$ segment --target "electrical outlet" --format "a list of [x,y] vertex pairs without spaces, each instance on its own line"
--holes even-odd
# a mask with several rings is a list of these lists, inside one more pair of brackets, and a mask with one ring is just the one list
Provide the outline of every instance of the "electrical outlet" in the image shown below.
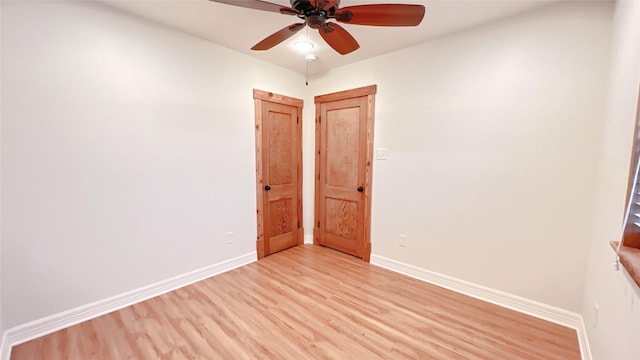
[[233,232],[227,232],[227,243],[228,245],[232,245],[234,243],[235,233]]
[[407,247],[407,236],[408,235],[400,234],[399,239],[399,246],[402,247]]

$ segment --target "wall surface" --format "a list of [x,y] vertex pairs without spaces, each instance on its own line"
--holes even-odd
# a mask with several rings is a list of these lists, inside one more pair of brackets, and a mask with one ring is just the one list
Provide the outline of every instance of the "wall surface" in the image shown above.
[[[600,168],[595,194],[596,210],[593,222],[589,261],[585,279],[585,291],[583,309],[583,315],[594,359],[623,360],[640,358],[640,344],[637,340],[640,333],[640,292],[637,287],[624,271],[613,271],[614,254],[608,241],[621,239],[625,200],[634,126],[640,81],[640,0],[633,1],[617,1],[615,10],[612,33],[611,72],[607,110],[603,132],[600,161]],[[598,304],[599,311],[594,310],[594,303]]]
[[[378,84],[376,103],[375,148],[388,148],[388,160],[376,160],[374,164],[372,211],[372,252],[378,255],[575,312],[581,311],[584,273],[593,207],[590,195],[593,188],[604,104],[612,4],[604,2],[566,3],[550,6],[528,13],[338,69],[312,79],[313,94],[322,94],[372,84]],[[408,247],[398,247],[399,234],[408,235]]]
[[[1,150],[2,154],[2,315],[8,328],[255,251],[256,228],[255,207],[255,160],[253,87],[302,98],[306,92],[303,76],[97,4],[85,2],[2,2],[2,114]],[[227,246],[225,234],[235,231],[235,243]]]
[[[2,207],[1,205],[2,201],[2,169],[1,165],[2,153],[2,147],[1,143],[2,135],[2,115],[1,117],[2,109],[2,102],[1,100],[2,86],[0,86],[0,356],[1,356],[4,344],[3,342],[4,328],[4,318],[2,308],[2,260],[1,262],[2,256],[2,215],[1,217]],[[2,84],[2,52],[2,47],[0,41],[0,84]],[[2,8],[0,5],[0,29],[2,29]]]

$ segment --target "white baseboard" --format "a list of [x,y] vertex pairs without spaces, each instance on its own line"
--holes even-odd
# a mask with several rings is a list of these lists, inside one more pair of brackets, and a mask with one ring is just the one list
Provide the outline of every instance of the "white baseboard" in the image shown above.
[[257,261],[256,251],[215,264],[152,284],[147,286],[82,306],[6,330],[2,338],[2,348],[0,354],[0,360],[10,360],[11,347],[56,331],[128,306],[160,295],[236,268]]
[[313,244],[313,235],[304,235],[304,244]]
[[585,327],[582,315],[545,304],[511,294],[496,290],[438,273],[381,256],[371,254],[371,264],[381,267],[454,291],[469,296],[542,319],[568,327],[576,330],[578,337],[582,359],[587,360],[592,359]]

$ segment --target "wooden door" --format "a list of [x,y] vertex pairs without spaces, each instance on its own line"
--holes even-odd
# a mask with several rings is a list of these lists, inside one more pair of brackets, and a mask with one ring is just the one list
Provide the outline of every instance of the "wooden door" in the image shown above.
[[257,250],[259,259],[265,256],[303,243],[301,187],[302,161],[301,150],[301,122],[302,100],[292,98],[258,90],[254,90],[256,121],[257,208],[258,227]]
[[374,98],[376,86],[362,88],[316,97],[316,193],[314,243],[342,251],[369,261],[370,253],[370,223],[373,140]]

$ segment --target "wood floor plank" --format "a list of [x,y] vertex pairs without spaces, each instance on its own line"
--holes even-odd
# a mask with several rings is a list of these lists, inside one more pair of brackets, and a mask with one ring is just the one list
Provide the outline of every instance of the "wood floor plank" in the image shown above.
[[571,329],[481,301],[368,264],[348,255],[317,246],[306,245],[296,247],[267,257],[262,260],[14,347],[11,360],[37,359],[321,359],[580,359],[577,333]]

